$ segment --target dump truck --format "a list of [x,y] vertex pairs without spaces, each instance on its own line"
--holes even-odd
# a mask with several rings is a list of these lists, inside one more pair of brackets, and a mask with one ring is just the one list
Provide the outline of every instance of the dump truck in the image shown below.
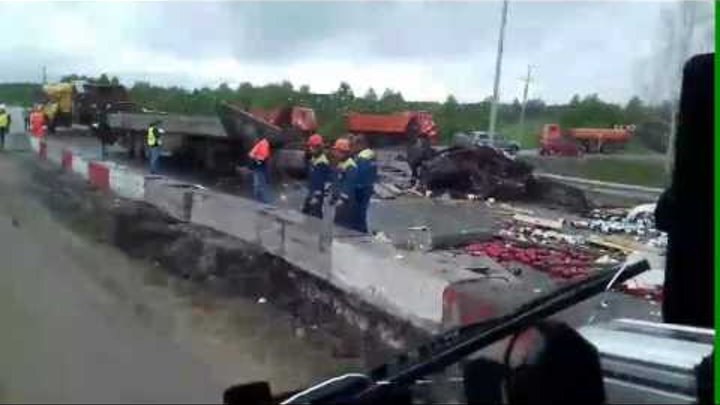
[[586,153],[605,153],[613,151],[623,147],[631,138],[635,129],[634,125],[626,126],[616,126],[612,128],[575,128],[563,129],[557,124],[546,124],[543,128],[540,138],[541,147],[540,152],[544,155],[571,155],[575,156],[580,153],[576,150],[576,146]]
[[252,112],[225,102],[218,104],[216,116],[194,116],[146,110],[113,112],[108,115],[108,123],[113,134],[120,144],[126,148],[131,158],[145,157],[145,139],[147,128],[154,122],[160,122],[166,132],[163,138],[163,148],[166,153],[180,158],[195,168],[217,172],[233,172],[237,166],[246,164],[247,153],[260,135],[268,139],[274,151],[274,162],[280,165],[277,169],[292,175],[303,175],[305,169],[304,140],[318,128],[313,109],[296,106],[284,107],[272,110],[256,110]]
[[372,146],[377,147],[392,145],[405,144],[417,136],[427,136],[433,143],[437,143],[438,130],[431,113],[423,111],[407,111],[393,114],[380,114],[350,113],[346,115],[346,123],[348,132],[355,134],[364,134]]

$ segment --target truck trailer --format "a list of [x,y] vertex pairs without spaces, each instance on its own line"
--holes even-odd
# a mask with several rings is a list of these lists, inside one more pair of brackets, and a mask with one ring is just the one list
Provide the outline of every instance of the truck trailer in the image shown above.
[[405,144],[417,136],[427,136],[433,144],[437,143],[439,132],[431,113],[422,111],[408,111],[392,114],[379,114],[349,113],[346,117],[347,131],[354,134],[364,134],[372,146],[379,147],[390,145]]
[[635,126],[617,126],[613,128],[573,128],[563,129],[557,124],[546,124],[543,128],[540,138],[540,142],[541,146],[540,153],[544,155],[553,155],[576,156],[583,152],[588,153],[606,153],[623,147],[631,138],[634,132]]
[[126,148],[131,158],[144,158],[146,145],[145,139],[147,129],[153,122],[160,122],[166,132],[163,136],[163,149],[165,153],[180,158],[194,167],[204,170],[216,172],[233,172],[237,166],[245,166],[248,152],[260,136],[267,137],[273,149],[274,161],[281,166],[276,168],[292,174],[300,175],[305,171],[304,140],[317,129],[313,110],[301,107],[285,107],[269,111],[252,113],[232,104],[223,102],[218,105],[216,116],[195,116],[144,110],[138,111],[121,111],[108,114],[108,124],[116,140]]

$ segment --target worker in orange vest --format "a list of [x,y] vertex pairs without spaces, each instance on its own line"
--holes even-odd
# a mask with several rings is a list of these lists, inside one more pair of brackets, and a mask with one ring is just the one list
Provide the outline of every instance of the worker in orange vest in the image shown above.
[[35,106],[34,110],[30,115],[30,127],[32,135],[38,138],[41,138],[45,136],[45,132],[47,128],[46,123],[45,115],[40,106]]
[[269,161],[271,154],[270,144],[266,138],[261,135],[249,153],[251,167],[253,171],[253,197],[258,201],[267,204],[269,203],[268,188],[268,181]]

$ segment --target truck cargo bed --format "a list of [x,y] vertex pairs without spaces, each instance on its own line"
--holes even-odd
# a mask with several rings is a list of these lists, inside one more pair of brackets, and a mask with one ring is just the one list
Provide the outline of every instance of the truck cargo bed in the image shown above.
[[229,138],[220,120],[218,117],[204,116],[195,116],[176,114],[129,112],[116,112],[108,115],[108,123],[113,130],[137,131],[145,131],[151,123],[161,119],[163,128],[169,133],[196,136],[218,138]]

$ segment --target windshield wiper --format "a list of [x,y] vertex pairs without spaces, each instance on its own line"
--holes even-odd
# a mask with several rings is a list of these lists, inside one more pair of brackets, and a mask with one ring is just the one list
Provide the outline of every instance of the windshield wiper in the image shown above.
[[583,280],[561,288],[545,296],[531,301],[509,314],[488,321],[457,328],[432,339],[430,343],[423,345],[408,353],[396,357],[390,362],[371,371],[368,376],[355,375],[329,380],[295,395],[282,403],[287,404],[349,404],[382,403],[382,399],[398,388],[408,386],[427,375],[436,373],[501,339],[523,331],[537,322],[607,290],[608,285],[622,283],[650,269],[646,259],[632,264],[599,271]]

